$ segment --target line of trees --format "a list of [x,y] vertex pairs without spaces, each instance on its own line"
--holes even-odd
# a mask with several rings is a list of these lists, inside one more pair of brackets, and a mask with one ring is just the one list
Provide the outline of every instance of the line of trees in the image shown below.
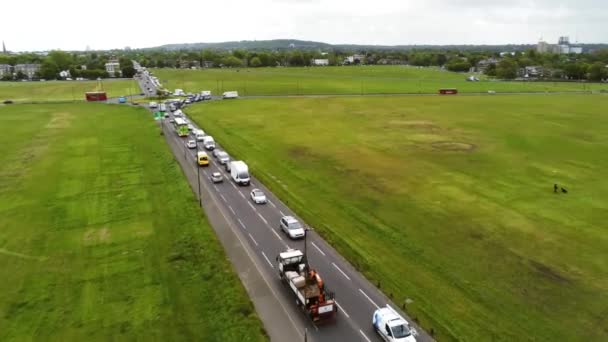
[[[75,78],[81,77],[86,79],[107,78],[109,76],[105,68],[105,64],[111,57],[113,53],[88,52],[84,53],[70,53],[58,50],[54,50],[49,52],[46,56],[30,53],[12,55],[0,54],[0,64],[6,64],[14,66],[18,64],[39,64],[40,68],[36,76],[38,78],[51,80],[60,78],[60,72],[65,71],[69,71],[70,77]],[[131,78],[136,72],[129,57],[123,56],[119,59],[122,77]],[[17,72],[16,76],[5,75],[2,80],[22,79],[27,78],[23,73]]]
[[[197,51],[193,50],[143,50],[73,53],[52,50],[46,57],[34,54],[0,55],[0,64],[41,63],[39,78],[56,79],[60,71],[69,69],[71,77],[95,78],[108,76],[105,70],[105,64],[112,55],[119,55],[122,77],[132,77],[135,71],[130,60],[137,60],[143,67],[170,68],[211,67],[264,67],[287,66],[311,66],[314,59],[327,59],[329,65],[343,65],[346,57],[355,54],[362,55],[364,64],[407,64],[417,66],[435,66],[458,72],[468,72],[476,69],[482,61],[485,65],[484,72],[490,76],[502,79],[513,79],[520,76],[523,68],[530,66],[542,67],[543,72],[541,78],[601,81],[608,78],[608,49],[577,55],[542,54],[533,49],[504,55],[492,51],[410,50],[342,51],[334,50],[327,52],[291,49],[274,51],[246,50],[224,50],[206,49]],[[493,62],[487,66],[488,60]]]

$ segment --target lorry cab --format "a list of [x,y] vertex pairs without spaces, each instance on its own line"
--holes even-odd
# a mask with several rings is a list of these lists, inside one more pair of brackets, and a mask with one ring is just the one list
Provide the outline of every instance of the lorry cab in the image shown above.
[[379,308],[374,312],[372,322],[374,328],[384,341],[391,342],[417,342],[407,321],[402,317],[392,308],[388,305],[384,308]]
[[206,152],[202,151],[199,151],[197,154],[197,162],[199,166],[208,166],[209,164],[209,158]]

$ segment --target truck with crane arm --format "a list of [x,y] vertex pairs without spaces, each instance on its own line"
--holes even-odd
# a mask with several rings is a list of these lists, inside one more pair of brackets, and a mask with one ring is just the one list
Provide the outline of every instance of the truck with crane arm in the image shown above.
[[277,256],[278,267],[280,279],[284,282],[295,295],[298,306],[307,314],[314,324],[320,324],[329,323],[335,321],[337,314],[337,305],[334,299],[334,293],[327,290],[320,275],[313,269],[309,267],[305,254],[296,249],[288,249]]

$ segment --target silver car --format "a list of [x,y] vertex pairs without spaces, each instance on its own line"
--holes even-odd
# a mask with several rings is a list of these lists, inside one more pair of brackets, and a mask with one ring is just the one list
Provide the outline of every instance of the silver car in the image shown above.
[[221,173],[219,172],[215,172],[211,174],[211,179],[213,183],[218,183],[223,182],[223,177]]
[[265,194],[260,190],[256,188],[251,191],[250,195],[254,203],[259,204],[263,204],[267,203],[267,200]]
[[186,144],[187,148],[191,149],[195,149],[197,146],[196,140],[191,139],[189,140],[188,140]]
[[295,239],[304,238],[305,234],[304,228],[301,223],[291,216],[283,216],[280,220],[280,226],[281,230],[287,234],[291,239]]
[[227,164],[230,160],[229,156],[226,152],[222,151],[221,150],[218,154],[217,152],[217,159],[219,160],[220,164]]

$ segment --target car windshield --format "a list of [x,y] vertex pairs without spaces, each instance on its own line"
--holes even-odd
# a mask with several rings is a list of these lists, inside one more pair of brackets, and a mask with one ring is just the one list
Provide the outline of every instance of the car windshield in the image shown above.
[[297,221],[289,223],[289,229],[298,229],[302,228],[302,225]]
[[391,330],[393,334],[394,338],[403,338],[411,335],[411,332],[408,326],[404,324],[399,324],[401,325],[396,325],[391,327]]
[[249,177],[248,173],[246,172],[240,172],[239,174],[238,172],[238,177],[241,179],[245,179]]

